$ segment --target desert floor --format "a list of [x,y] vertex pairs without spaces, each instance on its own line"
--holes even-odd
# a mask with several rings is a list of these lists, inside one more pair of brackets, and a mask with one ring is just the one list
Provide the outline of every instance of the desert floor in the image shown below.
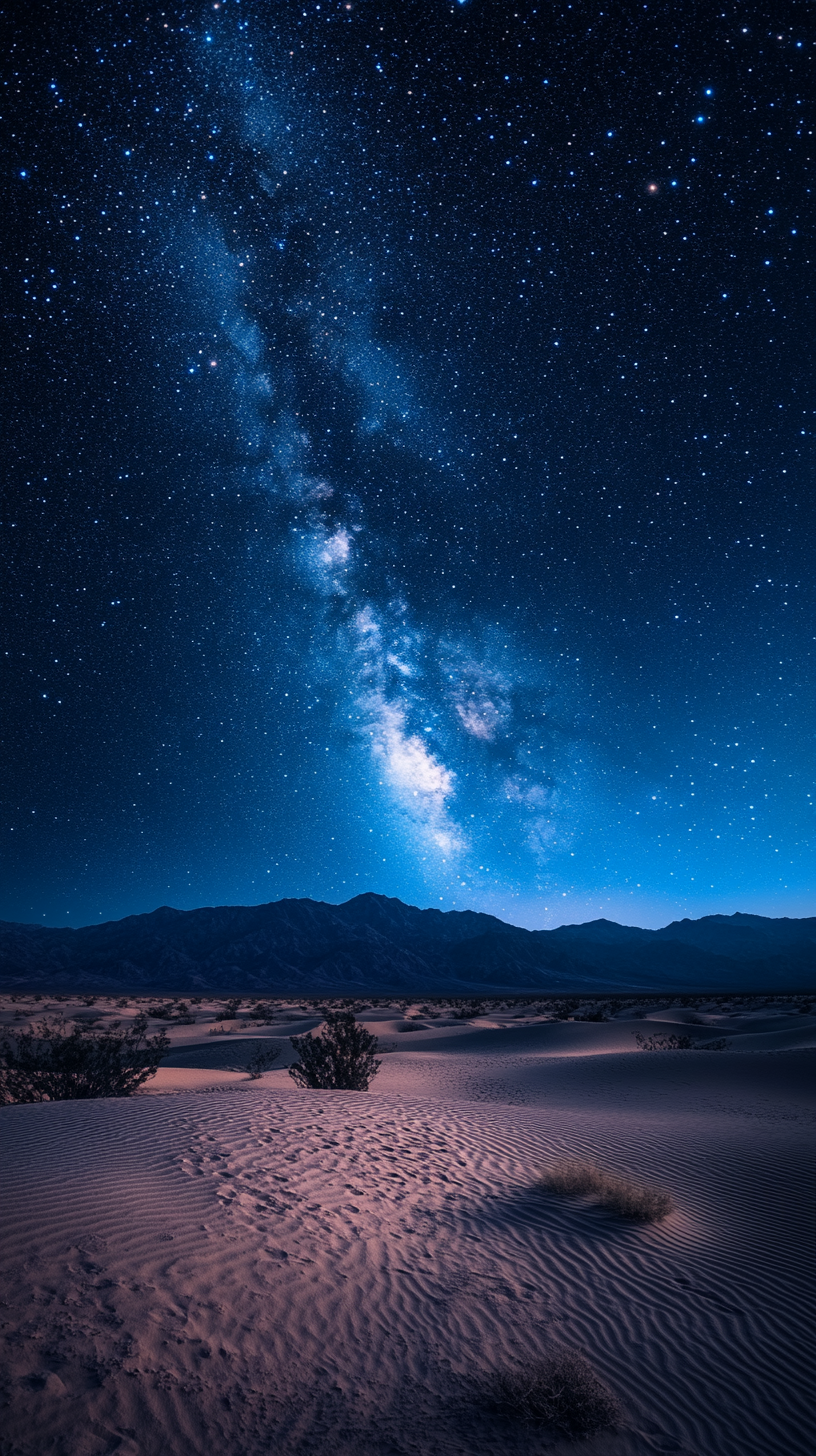
[[[588,1456],[684,1451],[703,1456],[798,1456],[813,1449],[813,1078],[816,1019],[782,1004],[751,1010],[629,1009],[605,1023],[557,1022],[516,1009],[464,1019],[412,1017],[405,1004],[360,1013],[387,1051],[370,1093],[301,1092],[286,1073],[290,1036],[320,1025],[308,1008],[277,1006],[272,1022],[255,1028],[240,1018],[222,1036],[213,1006],[197,1008],[196,1024],[172,1026],[173,1049],[146,1092],[132,1099],[22,1105],[0,1110],[3,1147],[2,1456],[392,1456],[583,1451]],[[542,1354],[554,1345],[581,1350],[623,1402],[625,1424],[577,1443],[493,1410],[488,1395],[491,1374]],[[536,1173],[565,1155],[668,1187],[676,1210],[653,1227],[629,1224],[582,1199],[558,1198],[534,1188]],[[682,1032],[690,1021],[696,1037],[728,1035],[726,1050],[637,1051],[634,1033]],[[283,1063],[253,1082],[241,1068],[258,1039],[281,1046]]]

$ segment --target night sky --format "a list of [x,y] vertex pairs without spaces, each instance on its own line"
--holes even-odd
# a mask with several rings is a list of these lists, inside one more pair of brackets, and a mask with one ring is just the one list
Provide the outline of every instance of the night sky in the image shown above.
[[59,0],[31,21],[19,4],[4,41],[4,621],[3,918],[77,925],[154,909],[308,896],[336,902],[370,889],[421,905],[483,909],[532,927],[605,916],[641,926],[714,911],[811,914],[812,382],[812,12],[806,4],[513,5],[509,0],[209,4],[80,6]]

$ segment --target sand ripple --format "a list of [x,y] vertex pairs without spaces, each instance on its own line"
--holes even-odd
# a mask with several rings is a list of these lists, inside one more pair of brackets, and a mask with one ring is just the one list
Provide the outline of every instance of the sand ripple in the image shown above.
[[[482,1409],[473,1384],[483,1372],[544,1351],[553,1340],[583,1350],[621,1397],[631,1422],[625,1431],[581,1443],[585,1453],[696,1452],[700,1456],[795,1456],[812,1448],[805,1299],[809,1242],[808,1139],[802,1122],[668,1108],[536,1107],[384,1093],[369,1095],[266,1090],[7,1109],[1,1116],[6,1150],[4,1317],[8,1451],[11,1456],[98,1456],[113,1450],[134,1456],[372,1453],[522,1453],[544,1448],[548,1441]],[[548,1158],[581,1156],[670,1187],[677,1211],[654,1228],[630,1227],[599,1208],[533,1191],[530,1180]],[[512,1091],[525,1083],[508,1068],[495,1067]]]

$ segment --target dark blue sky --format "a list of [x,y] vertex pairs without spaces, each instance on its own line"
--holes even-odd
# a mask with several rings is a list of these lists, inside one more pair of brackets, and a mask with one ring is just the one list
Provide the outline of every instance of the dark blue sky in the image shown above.
[[812,385],[812,25],[807,5],[510,6],[503,0],[251,4],[230,1],[159,10],[55,4],[37,27],[20,18],[5,47],[5,493],[4,918],[74,925],[144,910],[305,895],[336,901],[370,888],[422,905],[485,909],[531,927],[604,916],[647,926],[717,910],[799,915],[811,911]]

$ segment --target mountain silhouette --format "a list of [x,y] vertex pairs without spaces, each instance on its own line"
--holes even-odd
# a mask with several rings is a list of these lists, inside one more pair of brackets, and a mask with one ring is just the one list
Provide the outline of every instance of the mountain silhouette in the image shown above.
[[816,981],[816,919],[776,919],[742,913],[681,920],[654,931],[603,920],[532,932],[479,912],[420,909],[391,898],[367,892],[337,906],[307,899],[287,899],[256,906],[222,906],[180,911],[164,905],[153,912],[79,929],[48,928],[0,921],[0,989],[205,993],[228,990],[267,994],[418,994],[657,990],[803,990]]

